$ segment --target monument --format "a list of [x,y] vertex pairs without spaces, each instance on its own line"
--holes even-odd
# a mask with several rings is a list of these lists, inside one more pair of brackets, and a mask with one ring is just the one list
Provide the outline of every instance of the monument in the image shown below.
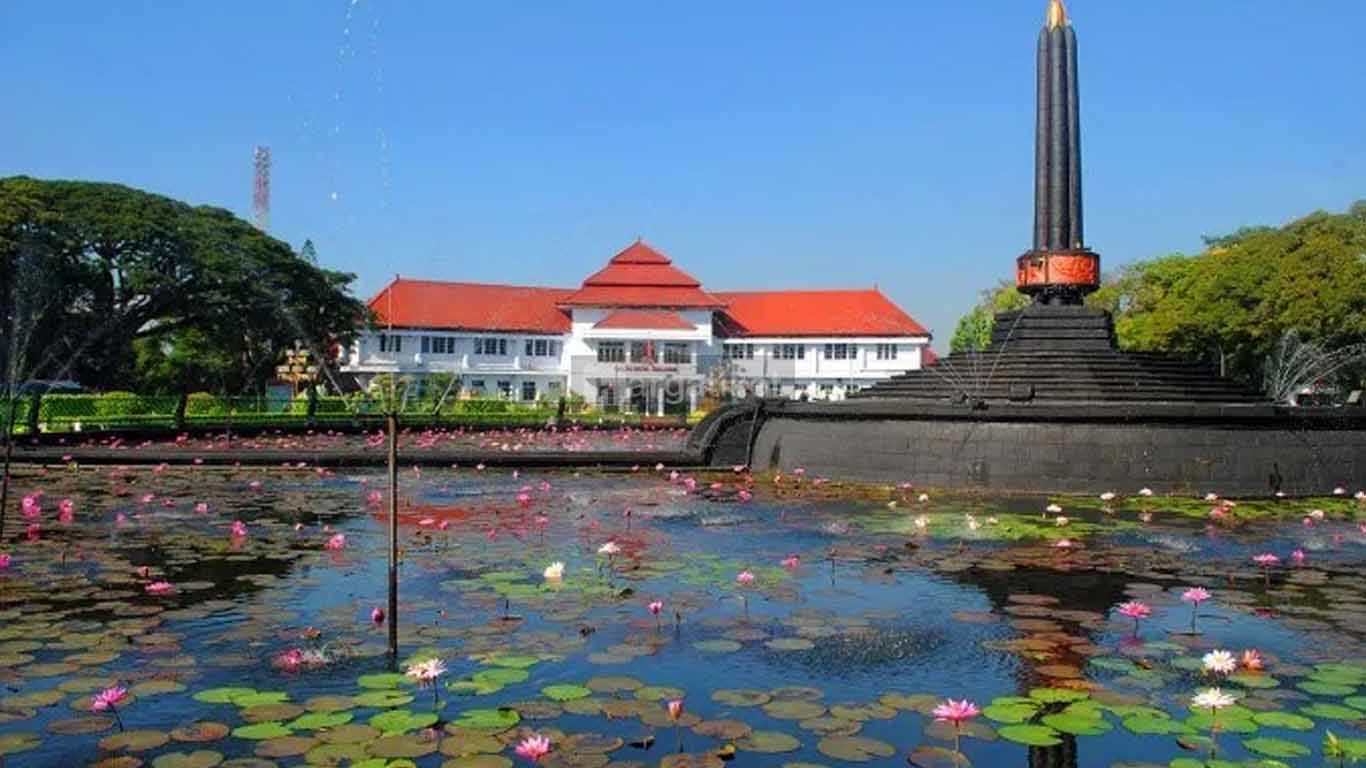
[[951,354],[937,364],[880,382],[843,402],[746,401],[714,412],[693,430],[688,447],[715,467],[745,463],[757,470],[805,467],[808,472],[875,481],[914,481],[925,485],[1031,491],[1152,490],[1226,494],[1321,493],[1340,485],[1359,487],[1366,483],[1366,409],[1287,408],[1197,362],[1118,349],[1109,312],[1085,306],[1084,298],[1100,286],[1100,256],[1086,246],[1084,236],[1077,35],[1061,0],[1050,0],[1037,43],[1033,246],[1015,260],[1017,289],[1033,298],[1025,309],[998,314],[986,350]]

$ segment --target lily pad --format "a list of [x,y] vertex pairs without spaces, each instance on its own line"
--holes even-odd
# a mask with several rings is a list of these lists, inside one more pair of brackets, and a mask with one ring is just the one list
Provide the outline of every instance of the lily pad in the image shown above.
[[737,652],[743,647],[741,643],[732,640],[720,639],[714,639],[694,642],[691,646],[702,653],[715,654],[725,654]]
[[544,687],[540,690],[542,694],[553,701],[562,702],[586,698],[592,695],[592,691],[588,687],[570,684],[558,684]]
[[1254,753],[1273,758],[1295,758],[1308,756],[1312,752],[1309,748],[1301,744],[1287,740],[1272,738],[1260,737],[1242,741],[1243,746]]
[[371,743],[368,748],[369,752],[376,757],[391,758],[408,758],[419,757],[436,752],[439,744],[438,739],[428,738],[414,734],[389,734]]
[[911,752],[908,758],[908,764],[917,768],[966,768],[971,765],[970,760],[963,754],[943,747],[926,745],[918,747]]
[[512,768],[513,762],[509,759],[500,755],[486,754],[476,754],[456,757],[442,763],[441,768]]
[[1169,717],[1161,716],[1138,715],[1122,719],[1122,725],[1132,733],[1143,735],[1179,735],[1192,732],[1184,722]]
[[42,740],[40,735],[30,732],[15,732],[6,734],[0,734],[0,755],[15,754],[33,749],[41,745]]
[[1366,718],[1366,712],[1342,705],[1320,702],[1299,709],[1303,714],[1314,717],[1336,720],[1354,721]]
[[407,681],[406,675],[399,673],[375,673],[360,676],[357,680],[358,686],[368,689],[391,689],[396,688]]
[[1112,730],[1111,724],[1101,718],[1094,718],[1067,712],[1045,715],[1042,719],[1043,724],[1060,732],[1080,736],[1091,736],[1100,735]]
[[119,751],[139,752],[158,748],[168,743],[170,739],[166,733],[161,731],[144,729],[134,729],[125,731],[107,736],[100,740],[99,745],[101,749],[112,752]]
[[801,747],[800,740],[786,733],[775,731],[754,731],[748,736],[737,741],[736,745],[740,750],[762,753],[782,753],[794,751]]
[[215,741],[226,737],[231,729],[226,724],[208,721],[199,721],[175,728],[170,732],[170,736],[174,741],[200,743]]
[[1058,732],[1048,726],[1024,724],[1002,726],[997,732],[1003,739],[1030,746],[1038,746],[1042,747],[1053,746],[1061,743]]
[[771,701],[773,696],[764,691],[748,689],[719,689],[712,692],[711,699],[716,702],[739,707],[748,707],[761,706]]
[[235,703],[236,699],[258,693],[254,688],[234,687],[220,687],[197,692],[191,697],[197,702],[212,704],[226,704]]
[[1041,702],[1033,700],[1011,697],[1007,700],[997,699],[983,709],[981,714],[994,721],[1006,724],[1015,724],[1022,723],[1032,718],[1038,713]]
[[827,736],[818,742],[817,748],[822,754],[838,760],[854,762],[865,762],[873,759],[890,757],[896,753],[896,749],[891,745],[871,738],[852,736]]
[[410,710],[390,710],[373,716],[369,721],[369,725],[387,734],[400,734],[429,726],[437,722],[438,716],[432,712],[414,712]]
[[160,755],[152,761],[152,768],[214,768],[224,762],[224,755],[218,752],[207,750],[198,750],[190,752],[173,752]]
[[1068,703],[1083,700],[1089,698],[1088,692],[1064,688],[1037,688],[1029,691],[1029,697],[1044,703]]
[[290,728],[298,730],[314,730],[331,728],[351,722],[354,716],[351,712],[312,712],[300,716],[288,724]]
[[1312,719],[1292,713],[1277,711],[1259,712],[1253,715],[1253,720],[1264,727],[1284,728],[1299,731],[1308,731],[1313,729],[1315,724]]
[[463,712],[452,724],[457,727],[473,730],[494,733],[505,731],[517,725],[522,720],[515,710],[503,708],[501,709],[474,709]]
[[762,707],[764,713],[776,719],[793,720],[803,720],[818,717],[826,713],[826,707],[816,702],[797,699],[792,700],[774,700]]
[[237,738],[252,740],[263,740],[292,735],[292,729],[280,722],[265,722],[237,727],[232,731],[232,735]]
[[355,705],[363,707],[388,708],[402,706],[412,702],[415,697],[411,694],[397,690],[371,690],[354,697]]

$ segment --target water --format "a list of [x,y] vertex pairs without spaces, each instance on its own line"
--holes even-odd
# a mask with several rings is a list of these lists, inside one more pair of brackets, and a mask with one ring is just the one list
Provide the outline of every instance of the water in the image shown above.
[[[730,473],[688,481],[648,470],[616,476],[403,469],[401,658],[440,657],[446,664],[434,729],[432,691],[385,679],[384,630],[369,621],[372,608],[384,605],[386,532],[380,473],[149,468],[33,471],[17,480],[21,493],[42,492],[38,540],[7,544],[14,561],[0,575],[1,748],[10,766],[67,766],[130,753],[155,766],[217,764],[214,754],[179,763],[166,754],[207,750],[238,766],[337,764],[371,755],[408,756],[416,766],[497,766],[517,759],[509,745],[533,731],[551,736],[551,765],[717,765],[716,751],[733,743],[736,766],[905,765],[909,754],[928,764],[951,765],[952,729],[924,714],[946,696],[987,706],[999,697],[1086,698],[1059,721],[1065,702],[1042,705],[1012,719],[1000,705],[972,721],[961,749],[974,765],[1157,765],[1205,754],[1182,749],[1173,735],[1133,733],[1144,715],[1207,736],[1209,726],[1187,710],[1189,696],[1213,682],[1196,668],[1208,649],[1259,650],[1267,668],[1219,684],[1243,697],[1215,738],[1219,758],[1255,759],[1250,747],[1312,754],[1281,759],[1289,765],[1319,765],[1323,733],[1361,739],[1366,650],[1366,540],[1356,522],[1366,511],[1351,500],[1317,500],[1326,518],[1306,527],[1292,505],[1239,505],[1219,526],[1208,528],[1204,503],[1129,499],[1104,512],[1097,500],[1059,499],[1070,522],[1058,527],[1041,498],[934,497],[920,503],[911,489],[849,489],[788,477],[779,485]],[[114,722],[89,717],[90,694],[116,681],[137,694],[117,712],[140,743],[120,746]],[[1211,589],[1193,637],[1181,590],[1195,583]],[[201,701],[225,685],[262,691],[251,707]],[[383,737],[366,725],[389,708],[413,713],[410,727],[375,721],[407,735]],[[326,665],[289,671],[278,662],[290,648],[323,652]],[[1136,598],[1153,609],[1138,631],[1114,608]],[[1264,575],[1250,558],[1269,550],[1287,561]],[[1011,741],[1043,730],[1057,744],[1035,748]],[[541,572],[555,560],[566,564],[562,582],[548,585]],[[396,706],[357,705],[354,697],[377,691]],[[145,584],[163,579],[175,587],[169,596],[146,595]],[[336,712],[331,730],[304,719],[308,712]],[[670,722],[664,701],[683,698],[681,726]],[[75,502],[74,523],[55,518],[62,498]],[[1267,712],[1301,714],[1293,731]],[[244,731],[252,720],[297,725]],[[341,550],[324,548],[336,532],[346,536]],[[245,538],[229,534],[234,519],[247,524]],[[1095,735],[1048,732],[1046,723]],[[658,621],[646,608],[655,599],[664,602]],[[735,580],[746,569],[756,576],[747,588]],[[621,552],[598,555],[608,541]]]

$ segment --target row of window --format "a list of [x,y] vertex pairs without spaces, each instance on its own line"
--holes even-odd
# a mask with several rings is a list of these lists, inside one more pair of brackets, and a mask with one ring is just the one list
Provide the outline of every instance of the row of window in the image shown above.
[[[422,354],[441,355],[456,355],[456,336],[420,336],[420,350]],[[507,338],[477,337],[473,339],[473,354],[481,356],[507,356],[509,347]],[[524,345],[525,356],[544,357],[559,357],[561,348],[561,341],[552,339],[526,339]],[[378,334],[379,352],[386,353],[402,353],[403,336],[394,334]]]
[[661,361],[665,364],[680,365],[692,364],[692,349],[687,343],[667,342],[657,345],[653,342],[646,341],[629,343],[612,341],[604,341],[597,344],[597,361],[605,363],[623,363],[627,362],[644,363],[653,363]]
[[[522,381],[520,388],[520,399],[524,401],[535,401],[539,393],[536,381]],[[498,379],[495,383],[495,391],[499,397],[510,399],[513,394],[513,385],[511,381]],[[467,390],[484,393],[486,386],[486,380],[477,379],[469,381]],[[549,393],[553,398],[559,387],[558,383],[551,382],[549,388]]]
[[[857,345],[844,343],[828,343],[823,345],[822,355],[825,360],[846,360],[855,358]],[[780,344],[773,347],[773,357],[782,360],[805,360],[806,345],[794,344]],[[724,347],[724,356],[729,360],[754,359],[756,344],[726,343]],[[877,360],[896,360],[898,355],[898,344],[877,344],[875,350]]]

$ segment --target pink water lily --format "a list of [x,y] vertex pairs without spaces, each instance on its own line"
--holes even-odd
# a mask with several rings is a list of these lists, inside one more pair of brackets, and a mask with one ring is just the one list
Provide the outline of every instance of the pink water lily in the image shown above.
[[384,623],[386,616],[384,609],[375,606],[370,613],[370,620],[377,625]]
[[114,715],[120,731],[125,730],[117,711],[117,706],[123,703],[128,698],[128,689],[115,685],[100,691],[92,697],[90,707],[92,711],[98,712],[109,711]]
[[1182,600],[1192,605],[1191,624],[1191,634],[1196,634],[1196,621],[1199,605],[1205,601],[1210,599],[1211,595],[1207,590],[1201,587],[1192,587],[1185,590],[1181,596]]
[[209,505],[205,502],[199,502],[194,505],[194,510],[196,513],[203,514],[208,513],[209,509]]
[[1116,610],[1119,613],[1134,620],[1134,637],[1138,637],[1139,620],[1148,618],[1152,612],[1151,607],[1140,601],[1129,601],[1119,605]]
[[755,576],[750,570],[744,570],[737,574],[735,581],[741,586],[750,586],[755,580]]
[[344,534],[340,533],[336,533],[329,538],[325,544],[325,548],[330,551],[339,551],[345,548],[346,544],[346,538]]
[[551,752],[551,741],[543,735],[533,733],[518,743],[515,749],[516,754],[536,764],[544,757]]
[[950,698],[935,707],[931,712],[937,722],[952,722],[955,729],[955,754],[961,754],[960,745],[962,724],[980,715],[980,710],[976,704],[966,699],[956,701]]
[[6,552],[0,552],[0,570],[4,570],[9,568],[13,559],[10,554]]
[[800,566],[800,559],[798,555],[792,554],[784,558],[781,562],[782,567],[789,570],[794,570]]
[[242,538],[248,536],[248,530],[246,524],[240,520],[234,520],[231,526],[231,536],[238,538]]
[[157,595],[167,595],[175,592],[175,587],[170,583],[166,581],[157,581],[149,583],[145,587],[146,594]]

